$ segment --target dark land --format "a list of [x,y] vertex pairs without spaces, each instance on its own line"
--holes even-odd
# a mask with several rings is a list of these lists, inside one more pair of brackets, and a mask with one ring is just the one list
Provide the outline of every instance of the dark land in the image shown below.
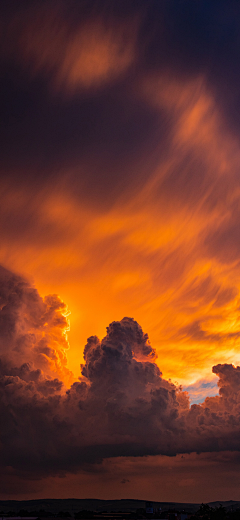
[[[145,508],[145,500],[124,499],[118,500],[83,499],[41,499],[37,500],[16,501],[12,500],[0,501],[0,511],[8,512],[9,510],[17,512],[20,510],[26,510],[30,512],[35,511],[44,510],[56,514],[60,511],[68,511],[73,515],[81,510],[85,510],[101,512],[105,511],[110,512],[116,512],[120,511],[125,512],[134,512],[138,509]],[[165,502],[153,502],[153,507],[157,509],[161,508],[166,510],[170,508],[175,509],[183,509],[190,512],[194,512],[198,510],[200,504]],[[238,507],[240,507],[240,502],[238,502]]]
[[[145,511],[146,504],[145,500],[124,499],[118,500],[108,500],[92,499],[88,499],[49,499],[27,500],[15,501],[17,500],[0,500],[0,516],[26,516],[32,514],[32,516],[38,516],[42,518],[49,516],[48,513],[52,516],[62,518],[70,517],[83,518],[84,514],[88,518],[104,518],[104,513],[118,513],[120,518],[120,513],[128,513],[127,517],[132,518],[134,513],[141,518],[141,512]],[[240,501],[216,501],[204,505],[205,509],[201,511],[201,504],[191,503],[167,502],[152,502],[154,511],[160,511],[161,508],[162,513],[157,515],[159,519],[164,511],[177,511],[189,513],[202,519],[212,518],[211,512],[223,508],[226,513],[232,511],[239,512],[239,520],[240,520]],[[156,518],[156,514],[152,515],[145,515],[146,518]],[[65,515],[66,511],[69,514]]]

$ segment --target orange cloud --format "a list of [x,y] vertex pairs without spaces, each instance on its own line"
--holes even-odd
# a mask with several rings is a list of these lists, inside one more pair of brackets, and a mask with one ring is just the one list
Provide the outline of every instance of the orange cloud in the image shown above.
[[[33,197],[31,185],[20,188],[2,184],[3,203],[1,207],[2,235],[0,258],[3,265],[32,277],[43,294],[58,292],[72,311],[71,319],[69,365],[77,376],[86,337],[94,333],[103,338],[106,323],[121,319],[125,315],[132,316],[142,324],[158,351],[161,368],[166,376],[186,385],[208,376],[211,366],[220,362],[239,363],[239,268],[237,259],[238,249],[236,240],[239,190],[238,177],[239,152],[236,139],[227,128],[214,99],[201,76],[191,80],[176,79],[166,74],[135,79],[133,95],[150,109],[165,117],[169,127],[169,138],[165,153],[157,156],[162,136],[160,127],[154,158],[145,157],[148,173],[145,177],[144,168],[134,171],[126,191],[115,186],[111,203],[107,206],[95,204],[96,193],[89,203],[81,192],[83,171],[94,182],[97,159],[93,160],[89,151],[82,157],[64,163]],[[102,183],[102,196],[99,190],[99,199],[104,199],[108,184]],[[139,171],[142,181],[138,182]]]
[[[14,370],[25,373],[28,380],[32,373],[33,380],[40,380],[44,376],[50,384],[53,377],[59,377],[67,386],[74,381],[73,375],[67,366],[67,357],[66,352],[69,348],[67,333],[69,329],[68,310],[66,306],[55,293],[44,298],[40,297],[36,289],[30,285],[27,281],[5,269],[1,266],[0,270],[1,286],[1,333],[0,342],[1,364],[14,366]],[[57,379],[53,379],[53,390]],[[63,384],[59,382],[59,390]]]
[[34,6],[30,9],[22,10],[8,25],[9,51],[33,76],[43,74],[49,75],[53,88],[68,93],[73,93],[79,90],[103,85],[122,75],[133,63],[136,53],[136,39],[139,24],[137,18],[121,22],[116,19],[105,20],[102,16],[98,18],[89,16],[82,20],[78,20],[64,4],[51,2],[46,5]]

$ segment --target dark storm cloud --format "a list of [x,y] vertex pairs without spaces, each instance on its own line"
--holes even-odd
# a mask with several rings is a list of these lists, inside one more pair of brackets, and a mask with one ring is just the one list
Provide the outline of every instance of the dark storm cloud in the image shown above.
[[[118,18],[113,7],[106,16],[107,8],[104,4],[100,14],[93,1],[93,11],[82,4],[71,2],[71,8],[65,2],[23,4],[23,9],[17,8],[8,13],[5,34],[5,52],[2,58],[3,73],[0,87],[2,104],[2,169],[15,177],[15,182],[28,182],[38,187],[51,178],[60,180],[66,176],[74,191],[93,198],[113,196],[116,190],[131,182],[145,154],[153,154],[157,133],[163,135],[163,119],[137,99],[122,76],[120,67],[128,67],[134,57],[134,41],[128,45],[127,40],[135,40],[130,8],[126,9],[125,17],[121,15],[121,9],[117,9]],[[65,92],[72,81],[81,85],[77,95],[64,96]],[[60,93],[51,87],[51,78],[60,71]],[[89,63],[93,60],[93,66],[88,70]],[[85,87],[84,81],[88,75],[89,79]],[[103,60],[103,71],[99,64]],[[95,78],[99,66],[99,77]],[[98,53],[94,63],[94,53]],[[112,68],[114,79],[112,83]],[[146,178],[146,165],[144,174]]]
[[[147,3],[143,2],[20,2],[2,3],[3,43],[1,57],[2,74],[0,84],[2,128],[2,175],[13,175],[16,183],[29,183],[37,189],[48,181],[66,182],[68,188],[80,196],[106,204],[118,197],[119,191],[126,192],[144,183],[170,147],[170,139],[174,118],[165,110],[158,111],[136,94],[138,82],[148,73],[161,73],[171,69],[177,78],[204,75],[212,88],[217,89],[219,98],[230,88],[223,70],[231,70],[231,107],[222,102],[223,109],[234,114],[238,101],[238,73],[234,75],[235,92],[232,88],[233,70],[237,70],[239,57],[235,38],[239,7],[235,2],[228,2],[227,11],[225,2],[182,2],[153,0]],[[206,169],[202,158],[190,151],[164,182],[162,189],[181,191],[186,196],[200,198],[206,191]],[[89,63],[99,48],[101,52],[90,69]],[[218,52],[224,41],[227,58]],[[103,65],[97,68],[103,54]]]
[[197,451],[240,450],[239,439],[240,416],[239,409],[240,369],[229,365],[218,365],[212,369],[219,376],[220,396],[206,399],[202,405],[189,406],[188,394],[162,378],[159,368],[154,361],[156,354],[149,342],[148,337],[133,318],[125,318],[119,322],[113,322],[107,329],[107,336],[101,342],[95,335],[89,338],[84,351],[85,362],[82,366],[82,377],[67,390],[57,373],[66,378],[67,374],[63,352],[64,343],[53,351],[51,344],[51,335],[55,338],[67,326],[63,314],[64,306],[56,296],[49,296],[43,301],[35,290],[25,280],[1,268],[1,347],[0,383],[1,401],[1,467],[11,466],[14,471],[41,476],[66,471],[70,472],[100,461],[105,458],[120,456],[138,456],[160,454],[169,455]]
[[[126,181],[131,185],[136,173],[136,168],[140,168],[140,174],[138,182],[141,186],[142,181],[141,176],[146,177],[146,170],[141,174],[141,162],[147,154],[151,157],[157,139],[156,135],[160,133],[165,141],[163,134],[164,118],[159,118],[158,114],[143,105],[126,92],[124,97],[124,86],[117,88],[113,87],[106,92],[93,98],[70,102],[62,103],[37,96],[34,100],[34,89],[31,90],[26,109],[22,108],[24,114],[17,116],[7,87],[7,96],[2,91],[2,97],[8,122],[4,131],[2,165],[16,178],[16,182],[29,182],[39,188],[43,182],[56,180],[60,181],[66,177],[68,189],[72,188],[80,194],[93,197],[114,196],[116,190],[120,188],[124,189]],[[150,164],[148,160],[145,169]],[[18,103],[22,105],[21,98]],[[14,148],[14,154],[10,153]],[[26,172],[21,171],[25,168]]]
[[149,3],[148,20],[148,28],[152,28],[152,37],[146,51],[144,65],[152,70],[174,70],[177,75],[188,78],[195,75],[203,74],[211,88],[215,92],[219,105],[222,109],[229,123],[239,132],[239,121],[238,114],[240,75],[237,65],[240,57],[239,32],[239,24],[240,6],[236,0],[232,0],[227,3],[223,0],[213,0],[210,4],[208,1],[196,2],[187,1],[183,2],[167,1],[162,2],[154,1]]
[[[116,196],[119,189],[126,190],[126,180],[129,188],[135,179],[136,170],[140,171],[138,182],[140,186],[147,174],[147,168],[157,161],[152,157],[160,134],[162,138],[162,150],[166,142],[165,129],[166,117],[147,107],[140,100],[134,99],[133,93],[127,91],[126,85],[113,86],[94,96],[61,102],[42,91],[37,81],[31,87],[20,85],[13,87],[10,82],[3,79],[1,87],[1,96],[3,105],[2,116],[4,122],[2,140],[2,170],[15,178],[17,184],[26,182],[38,189],[44,182],[65,179],[68,189],[91,198]],[[149,158],[144,165],[140,163],[145,161],[146,154]]]

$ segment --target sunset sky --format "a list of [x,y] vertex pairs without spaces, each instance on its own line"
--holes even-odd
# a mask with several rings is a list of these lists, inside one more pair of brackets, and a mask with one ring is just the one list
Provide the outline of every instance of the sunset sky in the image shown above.
[[240,2],[236,0],[0,0],[1,45],[0,50],[1,145],[0,166],[0,418],[0,499],[67,498],[137,498],[162,501],[205,502],[213,500],[240,500],[240,192]]

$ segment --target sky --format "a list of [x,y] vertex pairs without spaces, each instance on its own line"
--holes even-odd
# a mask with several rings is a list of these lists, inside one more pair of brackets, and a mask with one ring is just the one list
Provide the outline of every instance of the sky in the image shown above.
[[160,501],[206,502],[216,500],[240,500],[240,319],[240,175],[240,95],[240,4],[235,0],[2,0],[0,6],[1,45],[0,50],[1,147],[0,168],[0,390],[1,394],[0,475],[0,499],[67,498],[136,498]]

